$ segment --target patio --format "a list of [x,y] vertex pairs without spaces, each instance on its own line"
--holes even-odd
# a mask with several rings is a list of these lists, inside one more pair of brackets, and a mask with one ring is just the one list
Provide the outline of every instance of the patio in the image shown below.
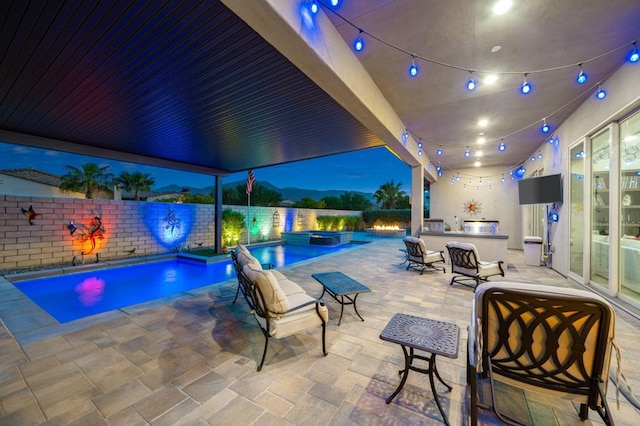
[[[327,330],[327,357],[322,357],[319,333],[315,331],[271,342],[262,373],[254,371],[265,339],[242,301],[232,304],[237,282],[233,280],[194,292],[192,297],[141,310],[123,310],[126,315],[75,331],[19,346],[2,324],[0,331],[0,424],[158,424],[321,424],[439,424],[443,423],[424,375],[411,373],[401,393],[388,406],[385,401],[398,384],[403,357],[399,346],[380,340],[380,332],[395,313],[399,312],[452,322],[462,329],[458,359],[438,358],[438,368],[444,379],[454,387],[449,394],[438,388],[451,425],[465,424],[465,361],[466,333],[473,293],[467,286],[449,286],[451,272],[419,274],[405,269],[401,240],[384,238],[354,249],[348,254],[331,255],[283,269],[287,276],[304,287],[309,294],[319,296],[323,288],[311,277],[312,273],[340,270],[372,289],[358,300],[358,310],[365,319],[364,323],[348,308],[338,328],[338,303],[325,297],[331,315]],[[637,349],[640,320],[616,308],[616,342],[621,348],[624,372],[632,388],[640,390],[640,354]],[[581,423],[570,402],[532,397],[525,403],[513,392],[511,406],[523,408],[527,403],[536,424],[601,424],[600,418],[592,411],[588,422]],[[510,250],[505,280],[577,287],[554,271],[546,268],[525,266],[523,252]],[[609,382],[608,400],[617,424],[640,425],[640,413],[621,396],[620,409],[616,409],[615,387]]]

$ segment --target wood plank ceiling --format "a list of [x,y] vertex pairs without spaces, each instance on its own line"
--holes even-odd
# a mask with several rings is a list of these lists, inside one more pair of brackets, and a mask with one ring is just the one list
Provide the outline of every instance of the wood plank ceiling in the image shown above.
[[[223,174],[382,145],[381,141],[219,1],[195,2],[172,1],[150,2],[123,0],[75,2],[18,0],[3,3],[0,13],[0,129],[110,151],[114,158],[126,158],[130,154],[174,162],[186,171],[195,166]],[[53,140],[49,148],[61,148]]]

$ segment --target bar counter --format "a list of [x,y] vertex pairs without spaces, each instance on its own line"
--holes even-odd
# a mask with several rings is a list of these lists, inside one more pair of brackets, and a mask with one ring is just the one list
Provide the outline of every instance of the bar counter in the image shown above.
[[447,242],[452,241],[471,243],[475,245],[481,258],[478,260],[487,261],[501,260],[507,263],[508,235],[504,234],[476,233],[452,232],[424,231],[420,233],[420,238],[424,240],[428,250],[434,250],[443,251],[447,264],[451,264],[446,247]]

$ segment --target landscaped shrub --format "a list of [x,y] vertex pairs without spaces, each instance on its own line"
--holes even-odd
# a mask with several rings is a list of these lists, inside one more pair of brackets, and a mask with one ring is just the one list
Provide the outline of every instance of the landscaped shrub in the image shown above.
[[406,228],[410,226],[411,220],[411,209],[404,209],[402,210],[371,210],[363,212],[363,220],[367,225],[368,227],[381,226],[393,226],[395,225]]
[[232,246],[237,245],[245,230],[245,215],[239,212],[237,212],[231,209],[224,209],[222,212],[222,237],[226,246]]
[[351,230],[357,230],[361,222],[361,218],[358,216],[317,216],[316,218],[317,226],[319,230],[332,230],[336,231]]

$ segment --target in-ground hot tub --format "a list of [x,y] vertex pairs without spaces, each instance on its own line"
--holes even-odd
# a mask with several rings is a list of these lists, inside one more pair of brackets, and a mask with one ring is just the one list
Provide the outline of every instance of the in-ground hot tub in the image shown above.
[[298,231],[296,232],[283,232],[281,235],[282,240],[288,243],[294,244],[328,245],[326,246],[335,245],[346,244],[351,242],[353,234],[353,231]]

